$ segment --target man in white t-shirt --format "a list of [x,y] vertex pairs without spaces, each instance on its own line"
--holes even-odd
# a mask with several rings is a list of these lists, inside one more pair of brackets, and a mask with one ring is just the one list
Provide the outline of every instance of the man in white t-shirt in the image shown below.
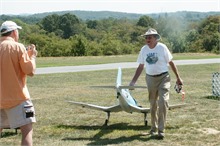
[[134,86],[137,80],[145,67],[146,71],[146,81],[148,89],[151,112],[151,127],[150,134],[154,134],[158,129],[158,137],[160,138],[164,138],[165,126],[168,104],[170,85],[170,76],[168,71],[170,66],[174,73],[177,79],[176,84],[180,85],[184,84],[180,77],[176,66],[172,61],[173,57],[169,50],[165,44],[159,42],[159,41],[161,37],[160,36],[155,29],[150,28],[146,33],[142,35],[146,39],[146,43],[147,44],[142,47],[138,57],[137,61],[139,65],[136,70],[135,74],[131,82],[130,81],[130,86]]

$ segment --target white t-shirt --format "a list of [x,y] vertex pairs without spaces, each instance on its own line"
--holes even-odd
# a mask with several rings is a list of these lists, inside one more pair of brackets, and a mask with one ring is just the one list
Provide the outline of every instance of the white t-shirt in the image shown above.
[[158,42],[156,46],[152,49],[147,46],[149,45],[145,45],[142,47],[138,57],[137,62],[141,64],[145,64],[146,73],[150,75],[157,75],[168,71],[169,62],[171,61],[173,57],[166,45],[162,43]]

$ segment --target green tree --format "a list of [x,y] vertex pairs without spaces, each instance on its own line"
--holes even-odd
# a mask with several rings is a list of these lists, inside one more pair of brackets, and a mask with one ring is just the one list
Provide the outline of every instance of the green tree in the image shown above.
[[170,35],[169,40],[171,44],[171,48],[173,53],[181,53],[185,52],[185,47],[186,49],[185,42],[185,36],[181,33],[176,33],[178,34],[174,34]]
[[86,51],[87,45],[87,40],[84,36],[80,35],[77,35],[71,38],[71,40],[74,40],[74,43],[72,43],[72,47],[71,52],[74,56],[87,56],[87,51],[86,53],[87,49]]
[[200,23],[197,30],[198,34],[197,38],[199,39],[195,40],[195,42],[192,42],[194,46],[195,46],[200,50],[211,52],[214,52],[219,53],[219,42],[220,34],[219,32],[220,16],[209,16]]
[[59,30],[59,22],[60,16],[56,14],[51,14],[53,15],[49,15],[43,18],[39,24],[40,27],[41,25],[41,28],[50,33],[53,32],[55,32],[58,28]]
[[56,14],[49,15],[42,19],[42,20],[38,25],[47,32],[49,33],[54,32],[56,35],[61,37],[65,39],[69,38],[69,37],[79,33],[82,29],[80,27],[80,21],[75,15],[68,13],[65,14],[60,16]]
[[195,29],[191,29],[191,30],[187,32],[185,39],[186,39],[186,52],[200,52],[202,48],[202,44],[200,43],[201,41],[199,37],[200,37],[198,31]]
[[104,54],[102,54],[101,45],[94,41],[90,41],[90,42],[87,46],[87,51],[86,51],[88,56],[99,56]]
[[138,21],[137,24],[139,26],[145,27],[146,28],[150,27],[154,28],[155,27],[155,23],[154,19],[148,16],[144,15],[145,16],[141,16]]
[[63,38],[66,39],[73,35],[77,34],[77,29],[76,29],[79,24],[79,20],[76,16],[69,13],[68,13],[66,14],[65,14],[61,16],[60,17],[59,25],[59,29],[63,31]]
[[88,20],[86,23],[88,28],[92,29],[96,29],[97,28],[98,22],[97,20]]
[[107,56],[112,55],[117,55],[121,54],[120,41],[121,40],[116,39],[115,36],[114,36],[110,34],[106,34],[104,38],[103,38],[101,42],[102,46],[102,48],[101,48],[104,56],[105,55],[109,55]]

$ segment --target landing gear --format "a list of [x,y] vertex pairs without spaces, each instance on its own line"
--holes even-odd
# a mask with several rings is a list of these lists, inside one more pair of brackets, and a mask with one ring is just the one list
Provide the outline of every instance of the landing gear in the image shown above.
[[108,126],[108,124],[110,116],[110,112],[107,112],[107,117],[103,126]]
[[146,119],[145,124],[146,127],[148,125],[148,121]]
[[147,113],[144,113],[144,123],[146,127],[148,124],[147,117]]
[[[107,117],[104,124],[102,125],[104,126],[108,126],[108,124],[110,116],[110,112],[108,110],[107,115]],[[147,126],[148,126],[147,115],[147,113],[144,113],[144,125]]]

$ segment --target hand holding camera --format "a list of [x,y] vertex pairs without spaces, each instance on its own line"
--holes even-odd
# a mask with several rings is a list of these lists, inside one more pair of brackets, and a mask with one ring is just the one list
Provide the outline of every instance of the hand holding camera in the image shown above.
[[27,48],[28,54],[30,58],[34,58],[35,59],[37,55],[37,53],[36,46],[33,44],[29,45]]

